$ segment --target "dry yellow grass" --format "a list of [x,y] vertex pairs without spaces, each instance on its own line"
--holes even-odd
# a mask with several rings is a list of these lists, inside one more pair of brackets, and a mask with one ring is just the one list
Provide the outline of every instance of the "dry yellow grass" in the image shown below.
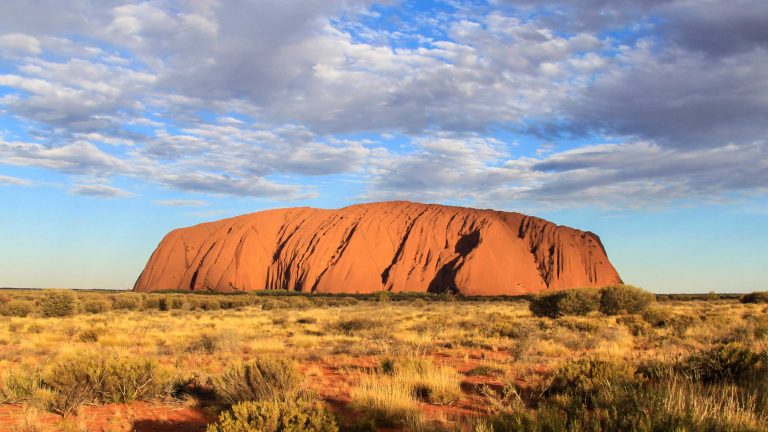
[[[18,375],[26,376],[73,352],[88,350],[153,359],[204,387],[228,365],[265,353],[298,360],[307,386],[322,398],[347,401],[351,409],[389,419],[416,429],[430,419],[450,424],[459,421],[448,408],[466,407],[465,418],[485,415],[488,407],[479,393],[463,392],[459,386],[514,381],[523,388],[545,387],[548,374],[576,358],[598,358],[640,364],[649,360],[670,361],[723,342],[739,342],[760,351],[768,347],[768,306],[730,301],[674,301],[653,305],[652,316],[610,317],[599,315],[553,319],[533,317],[524,301],[483,301],[461,302],[359,301],[355,304],[330,306],[301,301],[287,308],[263,309],[260,305],[271,300],[260,298],[258,303],[225,310],[112,310],[95,314],[79,314],[61,318],[29,317],[3,317],[0,323],[0,403],[21,402],[33,405],[45,395],[22,398],[6,385]],[[768,418],[759,402],[725,387],[720,395],[715,390],[672,381],[667,402],[669,410],[687,411],[753,425]],[[478,376],[464,374],[479,365],[496,372]],[[394,360],[394,370],[386,372],[379,368],[379,361],[389,358]],[[31,408],[19,420],[20,427],[37,413]]]

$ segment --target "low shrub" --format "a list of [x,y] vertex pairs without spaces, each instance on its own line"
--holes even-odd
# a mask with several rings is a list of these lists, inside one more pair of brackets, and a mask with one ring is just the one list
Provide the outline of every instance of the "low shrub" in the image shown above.
[[31,301],[23,300],[10,300],[10,301],[0,304],[0,315],[7,316],[25,317],[31,313],[35,310],[35,303]]
[[602,288],[600,292],[600,311],[607,315],[616,315],[622,313],[629,313],[631,314],[643,312],[651,303],[655,302],[655,295],[639,288],[629,285],[615,285]]
[[654,327],[661,328],[665,327],[669,323],[670,323],[676,314],[667,307],[653,307],[646,310],[642,313],[643,319],[649,324]]
[[82,302],[81,308],[83,312],[94,314],[101,313],[109,311],[112,307],[112,303],[104,300],[90,300]]
[[754,303],[763,304],[768,303],[768,291],[764,291],[762,292],[753,292],[745,295],[740,298],[740,303]]
[[620,388],[638,382],[634,374],[634,370],[625,364],[593,359],[580,359],[566,364],[556,371],[551,384],[547,390],[548,395],[562,394],[576,397],[579,400],[584,402],[587,406],[594,407],[597,399]]
[[61,317],[70,316],[76,313],[77,297],[72,291],[66,290],[47,290],[43,295],[40,301],[40,311],[44,317]]
[[264,301],[261,305],[261,308],[264,310],[286,309],[290,308],[290,304],[287,301],[281,300],[272,299]]
[[13,368],[3,370],[0,374],[0,403],[21,403],[30,401],[41,388],[41,377],[39,371],[26,368]]
[[220,310],[221,306],[218,300],[212,299],[203,299],[199,304],[199,308],[203,310],[208,311]]
[[186,349],[187,352],[199,352],[209,354],[213,354],[218,350],[219,346],[218,337],[208,333],[204,333],[197,336],[188,343]]
[[94,329],[87,329],[80,332],[77,336],[77,340],[80,342],[87,342],[85,343],[93,342],[97,342],[100,335],[98,331]]
[[231,366],[220,375],[212,378],[212,384],[217,394],[221,399],[230,404],[246,401],[284,400],[292,400],[297,393],[302,380],[302,376],[293,361],[277,357],[262,356],[248,362]]
[[250,401],[238,403],[232,406],[231,410],[225,412],[220,415],[218,421],[208,426],[207,432],[243,432],[248,431],[271,432],[335,432],[339,430],[334,417],[322,403],[266,401]]
[[598,309],[600,305],[600,291],[595,289],[582,288],[541,294],[534,297],[529,303],[529,309],[535,316],[542,317],[557,318],[566,315],[585,315]]
[[360,317],[356,317],[354,318],[342,319],[332,325],[332,330],[345,335],[350,336],[356,335],[373,330],[379,329],[385,326],[385,324],[382,320]]
[[151,295],[142,301],[141,308],[144,310],[160,310],[161,297],[155,295]]
[[139,310],[141,303],[141,299],[139,296],[132,294],[122,294],[116,295],[111,297],[112,303],[112,308],[116,310]]
[[677,365],[679,371],[697,381],[708,383],[731,381],[741,381],[764,373],[768,375],[768,352],[756,352],[745,346],[734,343],[716,346],[711,349],[693,354]]
[[637,315],[626,315],[617,318],[617,323],[625,326],[629,329],[630,333],[634,336],[642,336],[650,334],[652,331],[651,325],[641,316]]
[[148,400],[171,394],[172,382],[170,375],[159,367],[155,361],[144,357],[122,356],[84,351],[65,355],[49,366],[43,376],[43,383],[53,391],[50,409],[65,416],[72,412],[80,405],[86,403],[124,403],[136,400]]

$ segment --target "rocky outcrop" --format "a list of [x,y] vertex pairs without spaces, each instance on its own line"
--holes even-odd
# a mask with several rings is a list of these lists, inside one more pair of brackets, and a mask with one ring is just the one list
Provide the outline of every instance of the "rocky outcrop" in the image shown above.
[[622,282],[596,234],[553,224],[545,220],[516,213],[404,202],[384,202],[356,205],[336,210],[301,208],[269,210],[175,230],[166,235],[154,252],[135,285],[136,292],[173,289],[221,291],[279,289],[324,293],[369,293],[383,290],[439,293],[448,292],[474,295],[522,294],[551,289],[601,286]]

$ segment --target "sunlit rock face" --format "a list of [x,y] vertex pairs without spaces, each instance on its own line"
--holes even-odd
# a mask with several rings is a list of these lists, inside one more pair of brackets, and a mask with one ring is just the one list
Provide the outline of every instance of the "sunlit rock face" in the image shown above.
[[601,286],[622,282],[596,234],[558,225],[545,220],[517,213],[406,202],[383,202],[355,205],[335,210],[296,208],[269,210],[174,230],[161,241],[135,284],[135,291],[178,290],[242,291],[280,289],[319,293],[368,293],[376,291],[454,293],[469,295],[514,295],[552,289]]

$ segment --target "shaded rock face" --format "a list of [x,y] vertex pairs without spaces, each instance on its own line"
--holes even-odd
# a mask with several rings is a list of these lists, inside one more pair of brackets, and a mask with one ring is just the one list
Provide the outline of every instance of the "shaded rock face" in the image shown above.
[[521,294],[553,289],[602,286],[621,282],[598,237],[594,234],[556,225],[545,220],[516,213],[404,202],[385,202],[356,205],[336,210],[297,208],[270,210],[175,230],[166,235],[154,252],[135,285],[135,291],[168,290],[207,290],[220,291],[278,289],[323,293],[367,293],[385,290],[480,295]]

